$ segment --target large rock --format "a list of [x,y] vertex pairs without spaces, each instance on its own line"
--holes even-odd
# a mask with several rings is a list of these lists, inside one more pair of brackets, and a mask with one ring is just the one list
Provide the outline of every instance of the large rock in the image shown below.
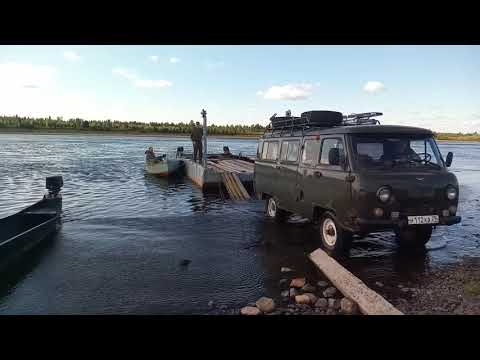
[[261,297],[261,298],[257,300],[256,305],[257,308],[264,313],[268,313],[272,312],[275,308],[275,303],[273,299],[266,297]]
[[310,297],[305,294],[301,294],[303,295],[299,295],[295,296],[295,300],[297,304],[310,304],[311,300]]
[[358,306],[355,302],[348,298],[345,297],[341,299],[340,303],[341,311],[343,314],[350,315],[357,314],[358,312]]
[[327,299],[323,298],[321,298],[317,300],[315,304],[315,307],[323,310],[327,308],[328,307],[328,303]]
[[243,307],[240,312],[243,315],[260,315],[261,313],[261,312],[258,308],[249,306],[245,306],[247,307]]
[[316,290],[315,286],[313,286],[309,284],[305,284],[301,289],[302,292],[307,293],[314,293]]
[[302,294],[308,296],[310,300],[310,304],[315,304],[318,298],[317,297],[317,296],[312,293],[306,293]]
[[340,300],[339,299],[329,298],[328,301],[328,307],[332,309],[337,310],[341,308]]
[[338,290],[334,287],[328,287],[327,289],[323,291],[323,296],[327,298],[332,297],[333,297],[333,296],[337,291]]
[[306,279],[304,278],[295,278],[291,280],[290,287],[298,288],[302,288],[306,283]]

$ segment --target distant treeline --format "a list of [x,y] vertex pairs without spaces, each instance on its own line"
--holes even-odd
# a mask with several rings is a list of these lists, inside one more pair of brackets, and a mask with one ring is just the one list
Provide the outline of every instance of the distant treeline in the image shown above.
[[[171,123],[165,122],[161,123],[153,122],[147,123],[134,121],[132,122],[127,122],[107,120],[86,120],[78,118],[65,120],[61,117],[36,118],[13,116],[0,116],[0,129],[51,130],[59,129],[81,131],[97,131],[155,133],[172,134],[190,134],[193,124],[193,120],[188,123]],[[208,133],[211,135],[241,135],[245,136],[262,134],[265,129],[262,125],[256,124],[254,125],[208,125]],[[435,133],[435,138],[439,140],[480,141],[480,135],[476,132],[467,134],[457,133]]]
[[480,141],[480,134],[477,134],[477,132],[473,133],[469,133],[465,134],[459,133],[435,133],[435,138],[438,140],[444,140],[465,141]]
[[[188,123],[172,123],[164,122],[160,123],[154,122],[147,123],[134,121],[132,122],[127,122],[107,120],[86,120],[78,118],[65,120],[61,117],[36,118],[13,116],[0,116],[0,128],[37,130],[49,130],[56,129],[86,131],[138,132],[145,133],[184,134],[190,134],[193,124],[193,120]],[[208,133],[212,135],[256,135],[261,134],[264,130],[263,126],[258,124],[254,125],[208,125]]]

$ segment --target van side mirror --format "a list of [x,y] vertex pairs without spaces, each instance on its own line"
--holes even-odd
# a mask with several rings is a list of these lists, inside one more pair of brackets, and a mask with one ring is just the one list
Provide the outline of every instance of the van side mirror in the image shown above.
[[445,162],[447,167],[450,167],[453,159],[453,152],[448,152],[446,159],[446,161]]

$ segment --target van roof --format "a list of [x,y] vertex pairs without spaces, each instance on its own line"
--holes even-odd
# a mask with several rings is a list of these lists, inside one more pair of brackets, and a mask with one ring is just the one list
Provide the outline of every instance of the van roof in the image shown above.
[[[319,134],[396,134],[425,135],[433,135],[432,131],[427,129],[415,127],[394,125],[352,125],[350,126],[339,126],[324,128],[313,128],[305,129],[303,133],[304,135]],[[301,130],[295,130],[291,135],[288,130],[284,130],[282,136],[280,136],[280,130],[271,131],[271,130],[265,133],[264,137],[287,137],[294,136],[298,137],[302,134]]]

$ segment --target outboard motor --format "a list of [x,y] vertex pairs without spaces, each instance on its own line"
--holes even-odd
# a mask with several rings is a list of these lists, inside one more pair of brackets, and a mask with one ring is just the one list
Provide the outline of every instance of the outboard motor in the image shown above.
[[61,176],[51,176],[46,178],[46,189],[48,189],[48,197],[50,198],[55,197],[58,195],[62,188],[64,183],[63,182],[63,177]]

